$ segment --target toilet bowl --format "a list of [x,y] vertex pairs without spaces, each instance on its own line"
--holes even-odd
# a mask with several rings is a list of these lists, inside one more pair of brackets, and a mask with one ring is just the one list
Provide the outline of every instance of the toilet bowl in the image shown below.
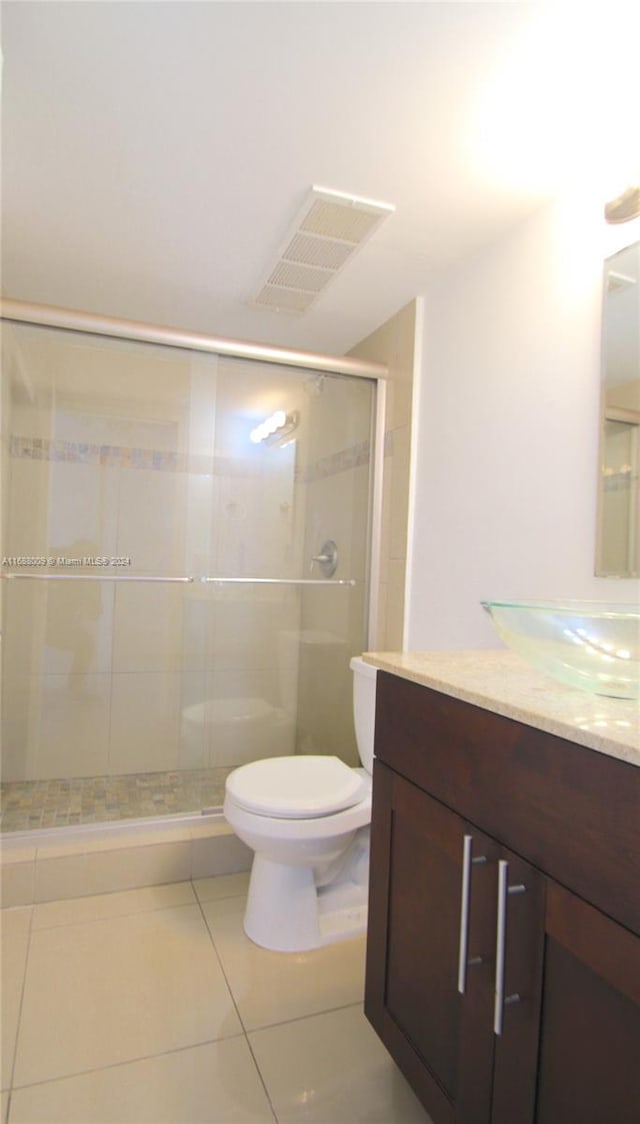
[[333,755],[285,756],[252,762],[233,771],[226,780],[224,815],[237,836],[255,851],[244,923],[245,932],[257,944],[276,951],[303,951],[363,933],[366,929],[369,841],[376,669],[355,657],[350,664],[353,674],[354,724],[362,767],[352,768]]

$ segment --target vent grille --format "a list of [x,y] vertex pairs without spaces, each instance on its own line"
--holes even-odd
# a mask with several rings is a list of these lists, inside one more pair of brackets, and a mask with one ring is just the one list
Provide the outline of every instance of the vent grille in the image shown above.
[[316,295],[312,292],[303,292],[274,285],[266,284],[261,291],[255,303],[280,311],[296,313],[304,313],[316,299]]
[[268,278],[267,285],[277,285],[305,291],[319,292],[328,281],[326,270],[310,267],[300,264],[294,264],[286,260],[281,260]]
[[250,302],[254,306],[265,307],[282,312],[302,314],[312,306],[329,283],[374,232],[382,221],[396,209],[392,205],[359,198],[321,188],[314,187],[283,244],[276,262]]
[[281,255],[283,259],[303,264],[312,265],[335,271],[341,268],[353,251],[353,247],[330,239],[315,238],[302,234],[296,234]]
[[379,215],[348,205],[323,201],[315,202],[301,225],[301,229],[306,232],[346,242],[357,245],[372,233],[379,220]]

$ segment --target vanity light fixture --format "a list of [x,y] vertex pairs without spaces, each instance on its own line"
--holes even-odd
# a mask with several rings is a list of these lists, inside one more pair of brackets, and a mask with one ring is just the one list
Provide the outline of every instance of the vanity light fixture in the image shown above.
[[640,186],[629,186],[621,195],[605,204],[604,215],[607,223],[618,224],[630,221],[640,216]]
[[279,444],[283,439],[288,437],[297,427],[299,420],[299,415],[297,411],[286,413],[283,409],[275,412],[252,430],[250,434],[251,443],[258,444],[264,441],[268,444]]

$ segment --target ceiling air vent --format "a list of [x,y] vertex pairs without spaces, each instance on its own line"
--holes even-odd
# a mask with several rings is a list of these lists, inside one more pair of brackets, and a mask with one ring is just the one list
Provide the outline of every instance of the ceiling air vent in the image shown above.
[[250,303],[255,306],[295,314],[304,313],[312,306],[329,283],[373,233],[382,221],[396,209],[392,205],[361,198],[314,186],[302,209],[284,241],[277,260]]

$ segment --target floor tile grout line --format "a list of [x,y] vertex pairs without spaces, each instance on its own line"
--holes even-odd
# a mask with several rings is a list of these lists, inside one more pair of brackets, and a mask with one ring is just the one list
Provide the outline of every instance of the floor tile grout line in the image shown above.
[[[213,950],[221,972],[228,990],[243,1033],[246,1038],[246,1029],[237,1004],[235,996],[226,972],[212,932],[207,920],[203,907],[203,903],[198,899],[198,907],[210,941]],[[243,895],[235,895],[240,898]],[[221,900],[230,900],[228,899],[218,899]]]
[[260,1067],[256,1057],[250,1039],[245,1032],[245,1040],[261,1084],[264,1090],[275,1124],[279,1124],[277,1113]]
[[303,1015],[299,1015],[277,1021],[279,1022],[262,1024],[258,1026],[249,1028],[246,1032],[249,1035],[256,1034],[312,1019],[318,1018],[323,1016],[356,1007],[360,1009],[363,1005],[363,1000],[359,1000],[354,1002],[340,1004],[319,1010],[309,1012]]
[[9,1092],[18,1092],[28,1089],[35,1088],[121,1068],[146,1061],[150,1061],[206,1046],[228,1042],[246,1037],[242,1031],[219,1038],[211,1038],[200,1041],[189,1043],[156,1053],[136,1055],[119,1061],[49,1077],[40,1080],[27,1082],[19,1085],[12,1085]]
[[[256,1070],[257,1075],[266,1096],[275,1124],[279,1124],[277,1115],[270,1095],[250,1042],[247,1031],[230,982],[226,973],[221,955],[217,947],[213,933],[208,923],[203,907],[203,903],[199,901],[200,910],[215,954],[241,1026],[245,1042]],[[244,897],[239,894],[234,897]],[[228,898],[216,900],[231,900]]]
[[133,887],[123,890],[114,890],[101,892],[94,894],[71,898],[52,899],[47,901],[33,903],[31,907],[34,911],[39,907],[66,902],[70,903],[81,902],[97,897],[102,898],[124,893],[135,893],[147,889],[156,889],[167,886],[188,885],[193,895],[193,900],[187,902],[158,904],[149,908],[128,910],[123,913],[108,914],[102,917],[84,918],[61,921],[55,924],[39,925],[34,928],[34,932],[42,932],[60,928],[70,925],[77,925],[108,921],[171,909],[190,908],[200,904],[191,879],[182,879],[176,882],[155,884],[148,887]]
[[22,980],[16,1025],[15,1041],[13,1048],[13,1054],[9,1079],[9,1101],[11,1098],[11,1093],[14,1087],[14,1081],[18,1052],[20,1041],[24,1000],[31,947],[32,936],[33,932],[34,906],[28,907],[30,911],[29,922]]

